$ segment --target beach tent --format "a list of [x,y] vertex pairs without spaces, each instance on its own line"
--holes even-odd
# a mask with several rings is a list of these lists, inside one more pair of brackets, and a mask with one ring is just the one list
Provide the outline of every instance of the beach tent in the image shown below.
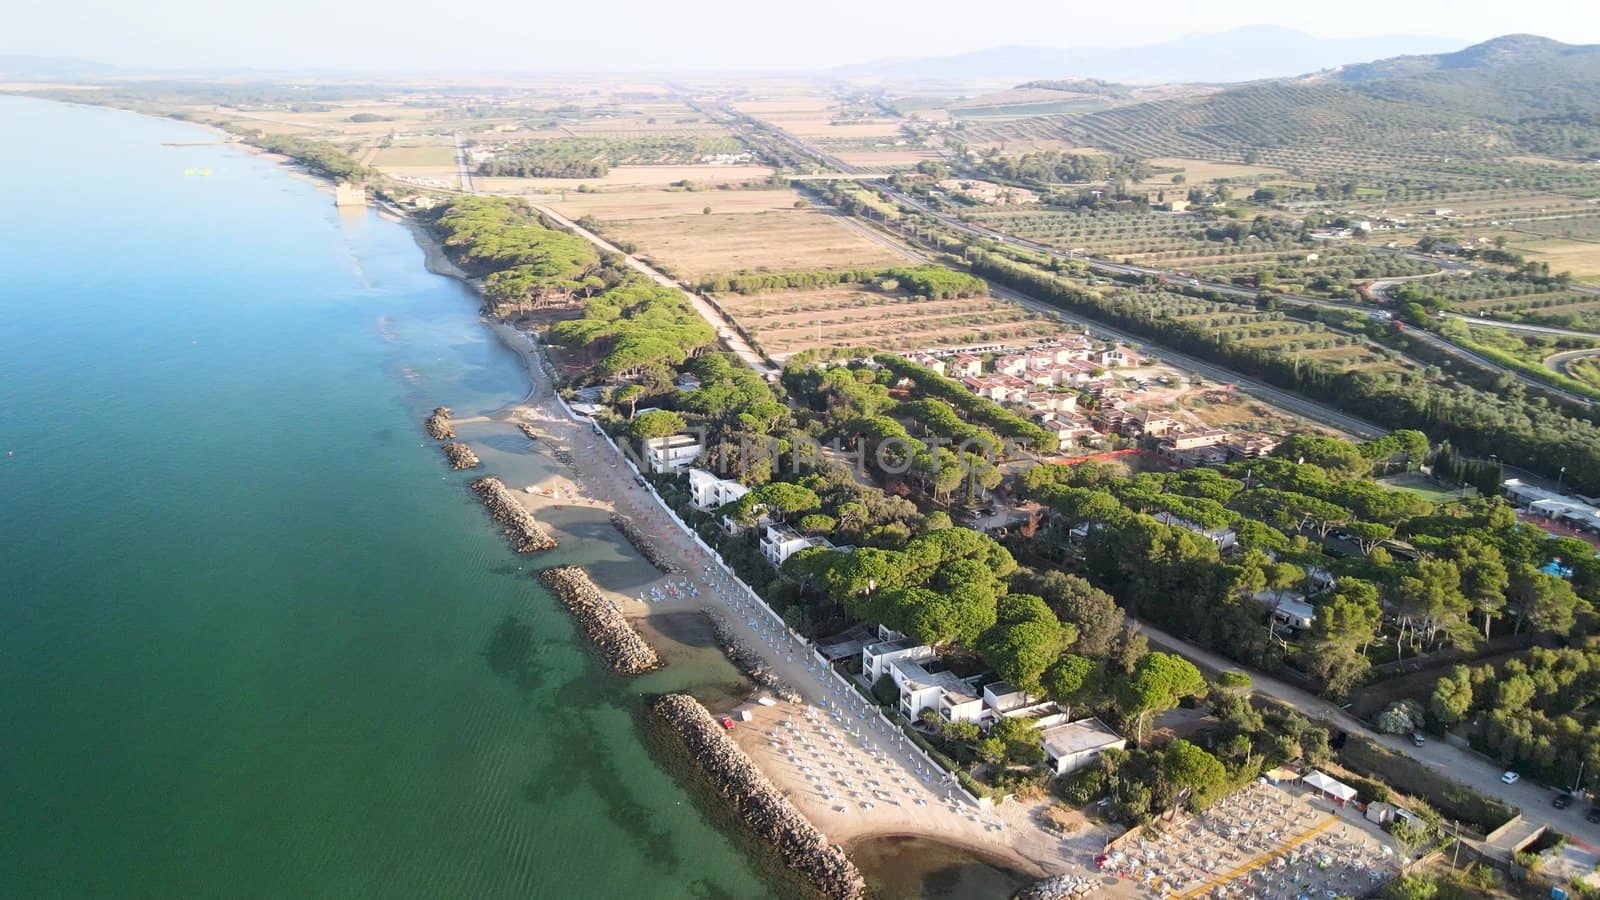
[[1304,777],[1303,782],[1316,790],[1325,797],[1342,805],[1349,802],[1357,796],[1357,790],[1319,771],[1313,770]]

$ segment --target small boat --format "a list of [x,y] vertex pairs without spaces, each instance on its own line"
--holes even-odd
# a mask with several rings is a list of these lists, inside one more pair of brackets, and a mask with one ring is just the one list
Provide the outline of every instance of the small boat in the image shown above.
[[536,486],[532,485],[529,485],[524,488],[524,492],[531,494],[537,494],[541,493],[540,489]]

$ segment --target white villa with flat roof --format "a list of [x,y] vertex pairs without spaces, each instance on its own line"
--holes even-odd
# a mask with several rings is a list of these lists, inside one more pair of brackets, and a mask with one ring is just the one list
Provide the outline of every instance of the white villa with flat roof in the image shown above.
[[884,676],[890,674],[890,665],[902,659],[920,660],[933,659],[936,654],[932,647],[880,626],[880,632],[885,639],[867,644],[862,650],[862,672],[867,681],[874,684]]
[[1040,739],[1049,765],[1057,776],[1068,774],[1092,763],[1107,749],[1125,749],[1127,741],[1096,717],[1040,729]]
[[701,510],[706,511],[715,509],[738,500],[751,490],[736,480],[720,478],[708,471],[691,467],[688,472],[689,485],[692,505]]
[[693,434],[681,433],[645,441],[647,466],[652,472],[660,474],[679,471],[691,465],[700,455],[704,447]]
[[791,556],[795,553],[811,547],[822,547],[826,549],[835,549],[833,544],[825,538],[804,536],[790,526],[779,524],[768,524],[761,541],[761,553],[775,567],[779,567]]

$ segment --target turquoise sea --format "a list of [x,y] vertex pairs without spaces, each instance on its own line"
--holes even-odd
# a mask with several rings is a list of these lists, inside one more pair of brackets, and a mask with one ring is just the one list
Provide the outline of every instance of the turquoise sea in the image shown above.
[[[215,137],[192,126],[114,111],[0,97],[0,392],[0,896],[14,897],[759,897],[778,892],[650,754],[633,715],[642,686],[616,681],[588,658],[568,619],[529,574],[535,563],[513,555],[419,425],[427,409],[442,404],[470,416],[519,400],[529,387],[518,360],[478,322],[475,299],[453,280],[428,273],[410,232],[367,211],[339,211],[315,182],[232,146],[171,146]],[[476,428],[470,435],[490,465],[519,465],[524,448],[508,429]],[[558,558],[611,561],[615,578],[632,577],[607,543],[591,539]]]

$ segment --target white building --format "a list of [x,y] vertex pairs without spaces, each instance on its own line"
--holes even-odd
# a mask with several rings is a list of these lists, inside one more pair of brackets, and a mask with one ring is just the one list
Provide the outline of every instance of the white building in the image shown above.
[[862,648],[862,672],[867,681],[874,684],[885,675],[890,674],[890,666],[900,660],[920,661],[934,659],[935,649],[916,640],[880,627],[880,631],[885,639],[868,644]]
[[812,547],[821,547],[834,550],[834,545],[823,537],[808,537],[785,525],[773,524],[767,526],[761,542],[761,550],[764,556],[773,567],[778,567],[796,552]]
[[682,433],[665,437],[652,439],[645,441],[647,467],[653,472],[658,474],[676,472],[689,466],[703,452],[703,446],[696,437],[690,434]]
[[1270,609],[1273,622],[1280,627],[1302,630],[1310,628],[1316,619],[1315,609],[1302,594],[1290,591],[1280,592],[1260,592],[1255,597]]
[[1125,749],[1127,741],[1097,718],[1090,718],[1045,728],[1040,731],[1040,739],[1049,765],[1057,776],[1068,774],[1092,763],[1107,749]]
[[1158,521],[1166,525],[1187,530],[1206,538],[1216,545],[1220,551],[1226,551],[1232,549],[1237,543],[1237,534],[1229,529],[1209,529],[1166,512],[1159,512],[1153,517]]
[[933,709],[947,721],[954,723],[965,722],[979,723],[983,715],[983,701],[975,685],[947,670],[929,671],[920,661],[910,658],[902,658],[889,664],[889,671],[900,692],[899,710],[907,721],[916,721],[924,709]]
[[688,472],[691,502],[697,509],[707,511],[715,509],[738,500],[748,493],[750,489],[735,480],[719,478],[710,472],[702,469],[691,468]]

